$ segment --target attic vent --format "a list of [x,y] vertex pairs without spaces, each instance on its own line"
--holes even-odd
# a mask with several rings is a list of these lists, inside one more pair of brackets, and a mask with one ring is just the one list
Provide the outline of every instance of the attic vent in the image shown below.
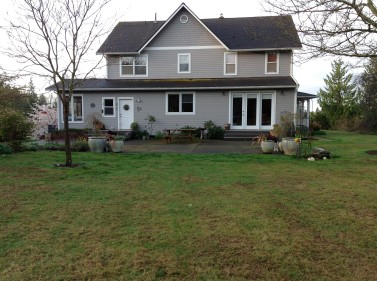
[[180,18],[180,22],[185,24],[186,23],[188,22],[188,16],[184,14],[184,16],[183,14]]

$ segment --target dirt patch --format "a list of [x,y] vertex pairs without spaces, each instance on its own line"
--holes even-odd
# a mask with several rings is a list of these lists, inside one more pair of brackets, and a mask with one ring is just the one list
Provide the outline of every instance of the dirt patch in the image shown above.
[[367,151],[365,152],[369,155],[377,155],[377,150],[369,150],[371,151]]

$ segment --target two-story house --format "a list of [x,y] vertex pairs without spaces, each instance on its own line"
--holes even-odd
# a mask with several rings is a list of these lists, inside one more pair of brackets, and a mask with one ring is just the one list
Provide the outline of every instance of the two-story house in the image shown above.
[[[147,125],[145,118],[150,114],[156,117],[155,128],[161,131],[167,128],[179,128],[185,126],[202,127],[204,122],[210,120],[220,126],[229,123],[231,130],[268,130],[278,123],[283,112],[296,113],[297,89],[298,85],[292,74],[293,51],[302,47],[291,16],[283,16],[232,18],[225,18],[199,19],[184,3],[165,21],[120,22],[114,29],[96,53],[106,56],[107,66],[107,79],[89,79],[77,87],[71,103],[70,128],[84,128],[89,126],[86,121],[91,113],[100,113],[107,129],[121,130],[130,129],[131,122],[138,122],[142,129]],[[59,106],[59,127],[63,128],[61,106]]]

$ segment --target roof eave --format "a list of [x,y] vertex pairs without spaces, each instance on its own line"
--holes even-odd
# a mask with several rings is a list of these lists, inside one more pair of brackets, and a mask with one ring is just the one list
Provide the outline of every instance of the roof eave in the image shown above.
[[303,48],[301,47],[285,47],[283,48],[260,48],[242,49],[229,49],[229,51],[238,52],[242,52],[259,51],[280,51],[295,50],[299,50]]
[[285,89],[290,88],[294,88],[298,85],[275,85],[273,86],[225,86],[217,87],[219,86],[213,87],[165,87],[143,88],[140,87],[136,88],[79,88],[74,90],[77,91],[91,91],[89,92],[98,91],[145,91],[150,90],[148,91],[174,90],[172,91],[181,90],[229,90],[252,89],[272,89],[279,88],[279,89],[283,88]]
[[97,52],[96,55],[137,55],[141,53],[138,52]]

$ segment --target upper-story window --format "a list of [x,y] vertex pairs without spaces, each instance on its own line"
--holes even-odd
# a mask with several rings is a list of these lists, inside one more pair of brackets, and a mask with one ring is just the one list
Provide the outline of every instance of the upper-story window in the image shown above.
[[191,54],[178,54],[178,73],[190,73],[191,71]]
[[224,56],[224,74],[227,75],[237,75],[237,53],[225,53]]
[[122,57],[121,60],[121,76],[147,76],[148,74],[148,56],[146,55],[141,55],[139,56],[134,56]]
[[266,73],[271,74],[278,74],[279,72],[279,53],[275,52],[270,52],[266,53]]

